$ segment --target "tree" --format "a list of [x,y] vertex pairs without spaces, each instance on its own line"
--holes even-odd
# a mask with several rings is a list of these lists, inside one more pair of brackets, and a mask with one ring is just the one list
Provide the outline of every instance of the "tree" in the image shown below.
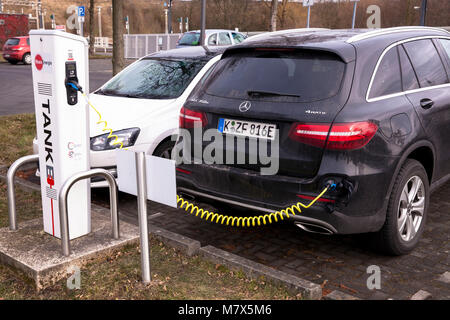
[[124,0],[112,0],[113,8],[113,56],[112,60],[113,68],[113,75],[115,75],[121,71],[124,67],[124,42],[123,37],[124,33],[123,6]]
[[271,16],[270,31],[276,31],[277,27],[277,18],[278,4],[278,0],[272,0],[271,9]]
[[89,45],[89,55],[93,55],[94,53],[94,41],[95,43],[94,29],[95,1],[96,0],[90,0],[89,5],[89,40],[90,38]]

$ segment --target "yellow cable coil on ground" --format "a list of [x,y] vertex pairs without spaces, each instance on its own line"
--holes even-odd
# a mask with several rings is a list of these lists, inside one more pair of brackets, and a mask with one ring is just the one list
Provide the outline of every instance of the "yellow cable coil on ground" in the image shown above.
[[268,223],[278,222],[279,217],[281,221],[285,217],[290,219],[290,215],[295,216],[296,212],[301,213],[302,212],[301,208],[306,209],[310,207],[320,198],[325,194],[329,187],[327,187],[313,200],[308,205],[298,202],[295,204],[282,210],[262,215],[249,217],[239,217],[223,215],[205,210],[191,203],[177,195],[177,203],[179,208],[183,209],[191,214],[195,212],[195,216],[215,223],[230,225],[230,221],[232,226],[241,227],[260,226],[261,222],[265,225]]
[[[328,186],[313,200],[307,205],[299,202],[282,210],[262,215],[250,217],[240,217],[223,215],[202,209],[177,195],[177,204],[180,209],[183,209],[191,214],[195,212],[195,216],[212,222],[229,225],[233,226],[240,227],[260,226],[261,222],[265,225],[268,223],[278,222],[278,217],[281,221],[285,217],[290,219],[290,215],[295,216],[295,212],[300,213],[302,212],[301,208],[306,209],[310,207],[328,191]],[[90,107],[96,112],[99,117],[97,124],[104,124],[102,131],[109,131],[108,139],[115,137],[114,145],[120,144],[120,149],[123,149],[123,143],[118,140],[118,136],[112,134],[113,130],[109,128],[106,121],[102,120],[102,117],[100,113],[92,104],[85,93],[82,93]]]

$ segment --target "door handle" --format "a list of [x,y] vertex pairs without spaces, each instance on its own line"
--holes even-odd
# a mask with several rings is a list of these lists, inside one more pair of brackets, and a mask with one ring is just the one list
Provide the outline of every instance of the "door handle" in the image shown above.
[[426,98],[421,100],[420,101],[420,106],[424,109],[429,109],[434,105],[434,101],[430,99]]

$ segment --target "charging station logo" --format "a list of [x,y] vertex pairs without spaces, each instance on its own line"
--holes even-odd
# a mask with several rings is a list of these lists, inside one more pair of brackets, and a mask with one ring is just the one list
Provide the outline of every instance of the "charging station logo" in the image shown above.
[[42,70],[44,63],[44,62],[42,58],[38,53],[35,57],[35,65],[38,71]]
[[37,54],[34,60],[36,69],[39,71],[44,71],[51,72],[52,70],[53,62],[52,55],[48,54]]

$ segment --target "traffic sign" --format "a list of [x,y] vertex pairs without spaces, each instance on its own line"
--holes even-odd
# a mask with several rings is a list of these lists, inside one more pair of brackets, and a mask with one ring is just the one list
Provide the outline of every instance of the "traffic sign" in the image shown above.
[[84,17],[85,15],[85,6],[78,6],[78,8],[77,12],[79,17]]
[[303,0],[303,5],[304,7],[308,7],[313,6],[314,2],[314,0]]

